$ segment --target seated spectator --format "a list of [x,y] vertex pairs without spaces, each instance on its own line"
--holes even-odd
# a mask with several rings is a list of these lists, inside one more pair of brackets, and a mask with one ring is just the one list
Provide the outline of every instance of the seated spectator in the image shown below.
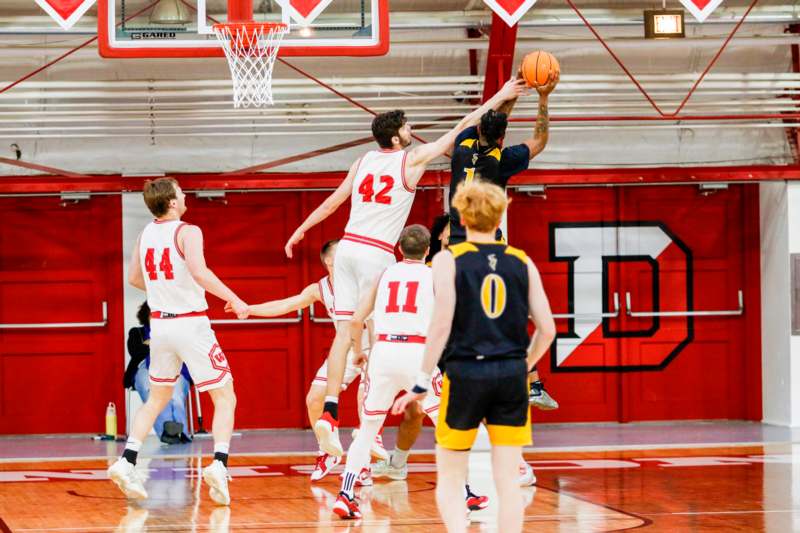
[[[150,384],[148,370],[150,362],[149,352],[150,334],[150,309],[146,301],[140,306],[137,316],[140,326],[131,328],[128,334],[127,347],[131,358],[124,375],[124,387],[135,389],[144,403],[149,396]],[[157,418],[154,425],[154,429],[162,442],[169,444],[192,441],[187,435],[188,427],[186,408],[186,400],[190,385],[192,381],[186,365],[182,365],[181,372],[175,384],[171,401]]]

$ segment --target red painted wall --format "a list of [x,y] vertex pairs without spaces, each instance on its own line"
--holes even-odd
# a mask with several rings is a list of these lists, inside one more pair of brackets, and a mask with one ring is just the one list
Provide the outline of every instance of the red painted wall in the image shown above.
[[104,431],[105,408],[108,402],[115,401],[120,419],[119,427],[124,428],[124,395],[122,387],[123,355],[121,240],[121,205],[119,196],[105,196],[63,206],[58,197],[32,198],[0,198],[0,323],[93,322],[101,320],[101,301],[108,301],[108,325],[102,328],[34,330],[0,329],[0,434],[77,432],[98,433]]
[[[609,260],[606,269],[606,307],[611,307],[610,293],[620,292],[623,316],[606,322],[608,332],[640,332],[638,336],[606,336],[601,325],[559,366],[549,353],[539,366],[548,388],[561,404],[560,411],[533,413],[538,422],[714,418],[761,419],[758,196],[756,185],[741,185],[704,197],[692,186],[548,189],[546,199],[514,193],[509,215],[510,243],[527,250],[539,266],[555,313],[570,309],[569,261],[551,259],[551,234],[556,226],[583,223],[628,224],[658,222],[691,252],[690,276],[682,246],[672,243],[654,260]],[[123,359],[121,209],[118,196],[99,196],[63,207],[58,198],[0,198],[0,323],[99,320],[99,301],[109,301],[109,326],[96,330],[0,331],[0,433],[100,432],[106,403],[114,400],[123,412],[121,381]],[[295,226],[328,194],[326,192],[228,192],[224,203],[190,198],[186,220],[204,228],[208,264],[248,301],[256,302],[295,294],[325,274],[317,254],[323,241],[341,235],[350,207],[346,204],[328,221],[308,233],[293,261],[285,258],[282,245]],[[307,427],[304,394],[334,335],[331,324],[312,324],[305,313],[302,323],[286,325],[220,325],[215,328],[232,367],[239,401],[238,428]],[[685,308],[689,300],[696,310],[736,308],[736,289],[744,289],[746,310],[743,317],[674,319],[635,319],[624,316],[624,292],[631,292],[635,309],[650,310],[655,295],[662,310]],[[409,222],[427,224],[443,210],[440,189],[419,191]],[[627,368],[581,369],[588,365],[610,367],[650,364],[654,352],[680,343],[689,334],[691,338],[663,368],[643,370]],[[343,424],[356,424],[354,389],[342,397]],[[222,303],[209,295],[212,318],[223,318]],[[570,331],[568,321],[558,320],[560,334]],[[209,421],[212,410],[206,398],[203,409]]]
[[[663,187],[548,189],[546,198],[514,194],[509,216],[510,243],[526,250],[540,269],[554,313],[568,313],[586,299],[587,285],[599,288],[607,310],[613,309],[612,294],[618,291],[623,308],[620,317],[601,321],[563,361],[554,355],[561,347],[548,353],[538,366],[548,389],[562,405],[556,412],[533,411],[536,421],[625,421],[671,419],[761,419],[760,332],[760,290],[758,227],[758,191],[756,186],[737,186],[705,196],[696,187]],[[555,233],[579,224],[584,236],[598,225],[613,228],[615,232],[636,232],[635,246],[645,247],[648,232],[652,235],[664,231],[672,241],[656,258],[632,257],[622,249],[596,264],[598,271],[571,276],[570,265],[577,273],[582,266],[568,258],[571,252],[554,253]],[[625,315],[625,292],[630,292],[634,311],[709,310],[737,309],[737,290],[742,289],[746,297],[744,316],[634,318]],[[582,337],[577,323],[564,319],[556,320],[562,343],[569,337]],[[580,237],[558,233],[575,257],[581,249],[590,250],[594,242],[576,242]],[[613,247],[612,239],[623,239],[606,235],[605,247]],[[570,291],[570,277],[577,280]],[[584,282],[584,292],[576,289]]]

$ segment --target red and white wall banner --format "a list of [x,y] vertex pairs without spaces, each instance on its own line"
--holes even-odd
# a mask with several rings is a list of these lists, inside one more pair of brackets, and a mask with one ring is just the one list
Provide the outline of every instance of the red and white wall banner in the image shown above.
[[37,4],[49,14],[63,29],[67,30],[71,28],[97,0],[35,0]]
[[278,0],[278,2],[284,10],[288,12],[291,19],[303,25],[310,25],[322,12],[331,2],[331,0]]
[[484,0],[484,3],[492,9],[492,11],[505,21],[508,26],[514,26],[529,9],[535,4],[536,0]]
[[691,12],[694,17],[699,21],[702,22],[721,4],[723,0],[680,0],[686,9]]

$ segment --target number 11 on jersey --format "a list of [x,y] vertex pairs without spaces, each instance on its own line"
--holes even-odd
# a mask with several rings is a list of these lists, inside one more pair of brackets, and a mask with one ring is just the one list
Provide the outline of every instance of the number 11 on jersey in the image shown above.
[[419,281],[409,281],[405,283],[406,294],[404,303],[401,310],[399,303],[399,296],[401,281],[393,281],[388,283],[389,293],[389,300],[385,310],[386,313],[397,313],[401,312],[408,313],[417,313],[418,309],[416,303],[419,286]]

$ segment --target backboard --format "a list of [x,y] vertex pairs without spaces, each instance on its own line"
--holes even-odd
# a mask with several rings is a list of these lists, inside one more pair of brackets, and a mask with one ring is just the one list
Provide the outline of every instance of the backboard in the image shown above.
[[98,34],[100,55],[110,58],[154,58],[223,57],[223,52],[212,30],[212,24],[230,21],[229,12],[240,8],[235,4],[252,3],[253,21],[282,22],[289,25],[289,32],[284,38],[279,52],[280,56],[371,56],[387,54],[389,46],[388,0],[255,0],[98,0]]

